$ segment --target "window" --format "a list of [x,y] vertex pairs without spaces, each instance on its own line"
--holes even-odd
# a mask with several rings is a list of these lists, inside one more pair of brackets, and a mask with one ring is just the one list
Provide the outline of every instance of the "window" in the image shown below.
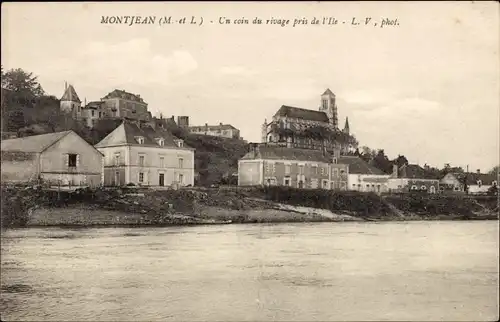
[[136,137],[137,142],[140,144],[144,144],[144,137]]
[[482,182],[483,181],[479,180],[478,179],[477,184],[480,188],[482,184]]
[[336,168],[331,169],[333,170],[333,173],[332,173],[334,177],[337,177],[338,175],[338,169]]
[[143,167],[145,164],[145,157],[144,155],[140,155],[139,158],[139,166]]
[[71,167],[76,167],[77,165],[77,154],[68,154],[68,166]]
[[183,180],[184,182],[183,177],[184,179],[183,175],[184,174],[179,174],[178,177],[179,180],[177,181],[181,184],[183,184]]
[[323,189],[327,189],[328,187],[328,181],[326,180],[324,180],[323,179],[322,184]]
[[102,116],[102,112],[99,112],[99,118],[103,117]]
[[312,174],[317,175],[318,171],[318,168],[315,164],[312,168]]
[[159,164],[160,162],[160,168],[164,168],[164,157],[160,157],[159,160],[160,160]]
[[285,174],[290,174],[291,172],[291,165],[287,164],[285,164]]
[[185,145],[183,145],[183,140],[177,140],[177,146],[181,148]]
[[412,185],[411,190],[418,190],[418,187],[416,185]]
[[321,175],[325,175],[325,168],[323,167],[321,167],[320,173]]
[[120,163],[120,153],[115,153],[115,165],[119,165]]
[[139,180],[137,180],[141,183],[145,182],[144,181],[144,173],[140,172],[139,175]]
[[164,140],[165,139],[161,138],[159,139],[158,140],[158,145],[160,146],[164,146]]
[[323,99],[322,102],[322,107],[323,109],[327,109],[328,105],[328,101],[327,99]]
[[496,186],[497,185],[497,181],[492,181],[492,186]]
[[299,165],[299,174],[304,174],[304,166],[303,165]]
[[291,185],[291,181],[290,177],[285,177],[284,180],[284,184],[285,186],[289,186]]
[[183,168],[183,158],[179,158],[178,160],[179,166],[179,168]]
[[96,111],[92,110],[91,113],[92,118],[95,114],[94,112]]
[[424,185],[422,185],[421,188],[421,190],[427,190],[427,187]]

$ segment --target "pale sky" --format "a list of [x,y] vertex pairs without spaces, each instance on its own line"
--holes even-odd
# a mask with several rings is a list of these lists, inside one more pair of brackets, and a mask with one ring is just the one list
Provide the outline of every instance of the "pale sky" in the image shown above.
[[[249,141],[260,142],[261,125],[266,117],[268,121],[282,104],[317,110],[321,95],[327,87],[336,93],[341,127],[348,115],[351,129],[361,144],[373,148],[384,148],[390,159],[402,153],[412,162],[442,167],[444,163],[487,171],[499,163],[500,83],[499,39],[499,4],[493,2],[398,2],[371,2],[209,3],[12,3],[2,3],[2,63],[4,69],[22,68],[37,75],[46,92],[59,97],[63,95],[65,81],[72,83],[81,99],[97,100],[116,88],[142,95],[154,115],[162,112],[164,116],[189,115],[191,125],[230,123],[241,130],[241,135]],[[102,15],[172,16],[172,20],[193,16],[204,19],[204,25],[106,25],[100,23]],[[307,18],[310,24],[297,26],[265,25],[265,19],[286,18],[292,25],[295,18]],[[312,17],[335,17],[338,25],[310,25]],[[220,25],[219,17],[234,19],[245,18],[251,22],[247,25]],[[399,25],[380,28],[372,25],[385,17],[398,20]],[[264,20],[262,25],[250,24],[256,16]],[[353,17],[362,22],[359,26],[350,25]],[[369,26],[364,26],[365,17],[372,17]]]

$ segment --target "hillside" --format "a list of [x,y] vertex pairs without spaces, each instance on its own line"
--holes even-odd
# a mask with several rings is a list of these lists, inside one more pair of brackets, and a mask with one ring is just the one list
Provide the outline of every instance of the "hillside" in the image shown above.
[[186,144],[196,149],[195,154],[195,170],[199,175],[197,182],[198,185],[207,186],[213,184],[226,183],[237,184],[237,180],[231,175],[238,172],[238,160],[248,152],[248,143],[240,139],[233,139],[193,134],[189,133],[184,129],[175,125],[169,124],[168,129],[174,135],[179,138],[184,140]]

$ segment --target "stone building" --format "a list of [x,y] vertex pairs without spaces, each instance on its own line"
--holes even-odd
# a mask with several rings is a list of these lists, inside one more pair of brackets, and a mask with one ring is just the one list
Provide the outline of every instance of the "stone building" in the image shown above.
[[183,140],[177,138],[160,127],[153,128],[149,123],[134,120],[124,120],[122,124],[95,146],[104,156],[104,185],[109,186],[122,186],[132,183],[136,185],[156,187],[171,186],[185,186],[194,184],[194,149],[184,144]]
[[315,189],[319,188],[331,190],[346,190],[348,179],[348,165],[337,163],[340,154],[337,149],[337,153],[331,154],[325,151],[283,147],[274,145],[260,144],[253,143],[249,152],[238,161],[238,186],[244,186],[275,185],[286,186],[304,189]]
[[85,99],[83,105],[73,85],[66,83],[64,93],[60,100],[60,107],[62,111],[71,113],[72,117],[79,120],[83,120],[88,127],[93,127],[98,119],[109,118],[126,118],[140,120],[148,122],[152,120],[152,116],[148,109],[148,104],[138,95],[132,94],[123,90],[116,89],[109,93],[98,101],[92,101],[87,104]]
[[95,148],[74,132],[70,131],[58,132],[13,139],[2,140],[1,145],[2,158],[1,167],[1,182],[30,182],[37,183],[41,181],[53,186],[64,187],[93,187],[100,186],[103,182],[103,155]]
[[338,122],[337,107],[335,94],[328,88],[321,96],[321,104],[318,111],[283,105],[282,105],[274,115],[271,122],[267,123],[267,118],[261,128],[261,142],[269,144],[306,149],[325,149],[331,153],[336,149],[340,148],[342,152],[347,152],[349,146],[346,144],[339,144],[337,140],[328,137],[328,133],[339,132],[349,135],[349,124],[347,118],[343,132],[338,129]]

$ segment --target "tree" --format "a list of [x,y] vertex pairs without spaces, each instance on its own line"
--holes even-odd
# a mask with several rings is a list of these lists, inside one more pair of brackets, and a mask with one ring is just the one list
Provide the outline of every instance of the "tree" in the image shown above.
[[44,95],[44,91],[38,81],[38,77],[33,75],[33,73],[24,71],[24,70],[19,68],[10,70],[4,73],[2,67],[1,83],[2,87],[15,93],[16,102],[23,105],[28,105],[33,103],[34,99],[43,95]]
[[374,166],[386,173],[391,173],[392,171],[392,164],[389,160],[385,153],[383,149],[378,149],[377,153],[373,159],[373,166]]
[[408,165],[410,163],[404,155],[399,155],[398,153],[398,157],[393,160],[392,162],[398,166],[398,168],[399,168],[404,165]]
[[488,172],[489,174],[498,175],[500,172],[500,166],[498,165],[496,166],[495,166]]

